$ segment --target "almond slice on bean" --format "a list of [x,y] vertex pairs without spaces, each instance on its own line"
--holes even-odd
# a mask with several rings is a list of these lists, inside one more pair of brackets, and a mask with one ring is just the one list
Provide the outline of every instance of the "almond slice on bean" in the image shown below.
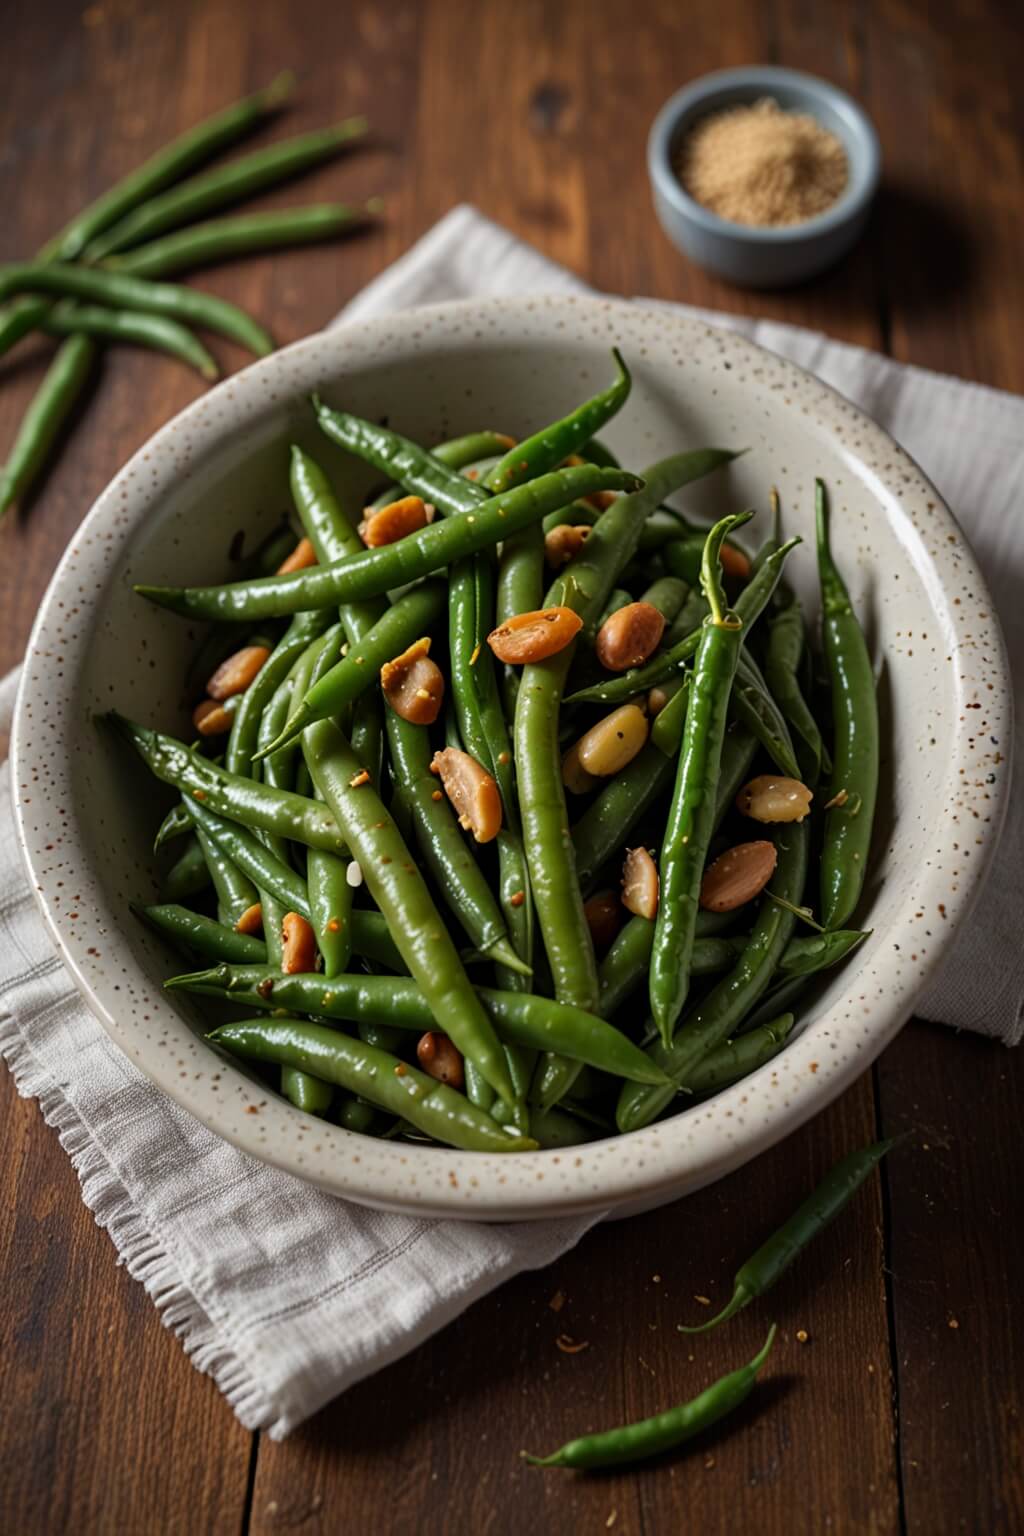
[[777,823],[800,822],[809,814],[813,797],[812,791],[799,780],[777,775],[760,775],[748,782],[738,793],[735,803],[738,810],[744,815],[762,823]]
[[611,776],[621,771],[643,748],[648,736],[648,721],[645,713],[638,705],[630,703],[622,706],[603,718],[580,739],[578,746],[579,761],[584,770],[599,777]]
[[315,549],[309,538],[303,537],[297,544],[294,550],[286,558],[277,569],[276,574],[287,574],[316,565],[318,561]]
[[578,525],[558,524],[545,535],[545,557],[548,564],[556,569],[568,563],[579,553],[591,532],[591,527],[586,524]]
[[380,674],[382,691],[389,706],[402,718],[414,724],[429,725],[437,719],[444,697],[444,678],[439,668],[429,657],[431,642],[428,636],[417,640],[397,657],[382,666]]
[[374,548],[391,544],[428,525],[432,520],[435,509],[418,496],[412,495],[401,498],[376,511],[366,510],[358,528],[359,535],[367,547]]
[[504,663],[512,665],[526,664],[543,660],[563,650],[575,637],[582,626],[582,620],[573,609],[563,606],[554,607],[522,613],[514,616],[491,632],[487,638],[488,644],[496,657]]
[[308,973],[315,970],[317,953],[317,948],[314,930],[306,918],[295,912],[287,912],[282,920],[282,944],[281,971],[286,974]]
[[657,916],[659,893],[659,876],[654,860],[646,848],[640,847],[627,850],[622,876],[622,905],[636,915],[652,920]]
[[488,843],[500,832],[502,821],[502,804],[496,781],[474,758],[459,748],[446,748],[436,752],[431,762],[431,771],[439,774],[446,794],[455,809],[461,826],[472,833],[477,843]]
[[465,1081],[464,1059],[449,1037],[438,1031],[429,1031],[421,1037],[417,1045],[417,1058],[424,1072],[433,1078],[456,1089],[462,1089]]
[[627,605],[609,616],[598,632],[595,643],[595,652],[599,661],[607,670],[620,672],[642,665],[654,652],[660,643],[665,627],[665,616],[650,603],[639,601]]
[[269,647],[260,645],[250,645],[242,648],[227,658],[213,673],[207,684],[207,692],[213,700],[220,702],[247,689],[253,681],[270,655]]
[[244,935],[260,935],[263,930],[263,921],[262,906],[260,902],[256,902],[248,907],[241,915],[235,924],[235,931]]
[[705,870],[700,893],[700,905],[707,910],[718,912],[732,911],[752,900],[766,887],[773,875],[777,864],[777,851],[773,842],[759,840],[736,845],[725,852]]

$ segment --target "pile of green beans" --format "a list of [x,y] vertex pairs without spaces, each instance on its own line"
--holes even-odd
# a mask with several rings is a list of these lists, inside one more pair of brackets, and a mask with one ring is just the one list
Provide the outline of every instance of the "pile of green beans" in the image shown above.
[[[479,432],[430,449],[317,399],[311,407],[324,434],[387,480],[380,495],[343,502],[312,454],[293,448],[288,483],[313,564],[274,575],[258,560],[229,585],[138,589],[143,598],[215,627],[203,647],[212,695],[202,708],[223,715],[224,753],[112,715],[111,724],[178,799],[155,835],[164,871],[159,903],[139,902],[138,916],[196,962],[167,985],[245,1012],[210,1035],[218,1049],[260,1064],[298,1108],[367,1134],[408,1135],[481,1151],[566,1146],[637,1129],[758,1072],[786,1046],[815,980],[867,937],[851,924],[868,864],[877,771],[877,718],[868,652],[832,553],[825,488],[817,488],[817,540],[829,698],[803,695],[806,628],[784,571],[800,541],[783,541],[777,522],[751,562],[734,538],[754,512],[727,515],[702,533],[666,502],[699,477],[728,474],[728,449],[678,451],[635,476],[589,445],[629,398],[630,374],[617,352],[611,385],[519,444],[497,432]],[[654,521],[663,549],[700,540],[699,585],[649,569],[644,530]],[[589,536],[565,566],[545,573],[545,530],[571,519],[590,497]],[[404,697],[387,680],[413,664],[436,681]],[[246,663],[240,695],[221,706],[222,674]],[[394,512],[390,542],[359,535]],[[506,639],[538,631],[520,655]],[[557,648],[548,654],[545,628],[558,622]],[[629,641],[616,671],[614,640]],[[607,752],[582,750],[596,734]]]
[[293,76],[283,73],[271,85],[183,133],[79,214],[39,252],[34,262],[0,265],[0,356],[31,331],[57,338],[60,345],[20,425],[0,472],[0,517],[34,488],[94,371],[102,344],[124,343],[162,352],[195,368],[206,382],[218,378],[218,365],[191,328],[210,329],[262,357],[274,348],[270,334],[236,306],[197,290],[155,281],[241,256],[342,237],[366,224],[382,209],[378,198],[360,207],[332,203],[210,220],[207,215],[310,171],[362,141],[369,128],[364,117],[352,117],[336,126],[267,146],[227,164],[192,174],[275,115],[291,96]]

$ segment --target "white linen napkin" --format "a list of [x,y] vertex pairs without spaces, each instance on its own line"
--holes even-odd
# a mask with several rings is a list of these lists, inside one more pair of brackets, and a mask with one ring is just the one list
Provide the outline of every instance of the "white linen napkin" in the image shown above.
[[[9,768],[0,771],[0,1046],[22,1095],[35,1097],[74,1162],[88,1204],[197,1366],[212,1375],[243,1423],[281,1439],[334,1395],[413,1348],[479,1297],[522,1270],[547,1265],[576,1242],[597,1217],[515,1226],[435,1222],[369,1211],[334,1199],[237,1152],[168,1100],[121,1055],[81,1001],[44,930],[17,852],[8,805]],[[1024,654],[1024,614],[1009,600],[1024,557],[1024,532],[1010,514],[1024,486],[1024,400],[913,369],[795,328],[711,315],[820,374],[882,421],[920,461],[953,504],[981,560],[1000,607],[1012,655]],[[582,283],[472,210],[458,207],[351,304],[338,321],[422,303],[493,293],[580,291]],[[1011,810],[1004,848],[979,907],[922,1011],[930,1017],[1016,1042],[1021,1032],[1024,962],[1013,931],[1024,884],[1014,853],[1020,847],[1021,813]],[[0,729],[9,723],[15,678],[0,680]]]

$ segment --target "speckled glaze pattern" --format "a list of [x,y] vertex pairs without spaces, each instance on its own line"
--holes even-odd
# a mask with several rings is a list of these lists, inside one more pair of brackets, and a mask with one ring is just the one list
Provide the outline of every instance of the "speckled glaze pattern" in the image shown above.
[[[616,302],[561,296],[448,305],[379,319],[297,343],[218,386],[152,438],[102,494],[69,546],[37,616],[16,709],[12,753],[16,824],[45,920],[87,1002],[128,1058],[198,1119],[247,1152],[339,1195],[379,1207],[452,1217],[521,1220],[603,1207],[621,1214],[669,1200],[722,1176],[799,1126],[863,1071],[899,1029],[971,907],[997,839],[1008,786],[1011,701],[1001,632],[970,550],[952,515],[912,461],[873,423],[815,379],[739,337],[686,318]],[[686,507],[704,515],[766,503],[771,484],[780,489],[787,531],[808,541],[787,569],[814,612],[813,476],[821,474],[831,489],[835,549],[877,659],[883,733],[882,778],[875,852],[858,921],[873,934],[825,985],[784,1053],[745,1082],[652,1128],[567,1151],[497,1157],[363,1139],[302,1114],[212,1051],[198,1033],[199,1012],[161,992],[161,981],[181,965],[156,937],[136,926],[127,903],[155,898],[151,837],[170,798],[92,718],[107,706],[175,731],[187,729],[180,680],[197,635],[187,623],[134,597],[132,583],[225,579],[235,530],[265,531],[287,506],[288,443],[298,440],[324,463],[344,493],[360,495],[366,474],[316,433],[307,399],[311,391],[428,442],[483,426],[527,434],[607,381],[612,343],[620,345],[635,373],[633,397],[606,437],[625,463],[636,468],[685,446],[712,444],[749,448],[727,473],[687,492]]]

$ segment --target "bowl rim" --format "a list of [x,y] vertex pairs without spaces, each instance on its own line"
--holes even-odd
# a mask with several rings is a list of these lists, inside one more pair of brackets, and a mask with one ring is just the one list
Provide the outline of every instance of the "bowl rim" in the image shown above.
[[[740,66],[709,72],[684,85],[667,100],[655,117],[648,136],[647,153],[648,173],[655,193],[685,219],[721,239],[726,238],[745,246],[795,247],[814,242],[856,220],[875,197],[881,174],[881,152],[877,134],[867,113],[846,91],[821,77],[785,66]],[[739,87],[764,90],[789,87],[799,88],[820,99],[827,99],[848,130],[844,141],[851,172],[848,184],[833,205],[808,220],[785,226],[752,226],[725,219],[690,196],[674,171],[671,154],[680,119],[698,107],[712,108],[716,100]],[[856,141],[862,158],[851,157],[849,148]]]
[[[94,610],[99,600],[78,596],[73,553],[89,534],[103,529],[109,569],[115,570],[136,533],[146,505],[181,475],[174,439],[187,422],[196,460],[243,426],[246,407],[257,417],[280,409],[280,393],[264,386],[282,372],[302,394],[353,367],[394,338],[388,334],[403,317],[389,314],[313,335],[253,364],[195,401],[145,443],[98,498],[63,555],[38,611],[15,704],[11,743],[11,783],[16,835],[45,924],[88,1007],[124,1053],[175,1102],[240,1150],[337,1195],[368,1205],[462,1219],[528,1220],[657,1203],[726,1174],[794,1130],[843,1091],[898,1032],[947,951],[937,944],[915,959],[887,954],[889,1006],[879,1008],[863,1043],[817,1078],[817,1058],[826,1048],[828,1014],[812,1021],[771,1064],[711,1100],[719,1113],[745,1125],[744,1103],[765,1074],[781,1070],[787,1094],[764,1099],[764,1120],[741,1135],[717,1135],[695,1150],[683,1129],[690,1116],[678,1115],[636,1132],[566,1150],[496,1155],[370,1141],[397,1180],[400,1165],[414,1155],[425,1176],[414,1192],[404,1185],[396,1196],[389,1179],[369,1176],[358,1151],[368,1139],[309,1118],[273,1095],[266,1113],[225,1130],[199,1109],[188,1079],[181,1081],[168,1052],[146,1051],[122,1017],[125,1002],[102,967],[86,973],[84,941],[69,934],[45,868],[44,833],[31,827],[16,786],[52,772],[53,752],[74,753],[72,721],[61,716],[56,737],[38,741],[29,721],[29,697],[47,666],[45,640],[67,591]],[[992,659],[986,676],[1007,683],[1008,668],[999,625],[976,561],[951,512],[914,462],[879,426],[819,379],[731,331],[727,345],[763,368],[766,358],[786,375],[833,437],[855,422],[862,439],[888,468],[887,490],[898,480],[900,500],[915,494],[956,542],[960,570],[969,575],[987,621],[984,638]],[[409,326],[418,331],[430,317],[481,324],[497,315],[543,343],[553,313],[596,334],[642,346],[646,327],[655,341],[671,326],[682,346],[722,335],[695,316],[590,296],[556,295],[459,301],[408,311]],[[984,809],[990,826],[969,872],[953,894],[935,872],[923,874],[914,899],[947,903],[948,938],[973,906],[994,851],[1008,798],[1009,771],[999,775]],[[326,1171],[313,1172],[288,1133],[299,1123],[349,1153]],[[1012,697],[1007,686],[997,690],[992,717],[1002,742],[1011,742]],[[217,1068],[252,1088],[251,1080],[199,1042]],[[948,613],[938,609],[953,637],[969,616],[947,603]],[[948,762],[973,768],[958,732]],[[559,1186],[562,1162],[575,1168],[573,1191]],[[80,877],[90,879],[85,848],[79,846]],[[144,496],[133,481],[144,463],[147,484]],[[933,564],[935,598],[943,595]]]

